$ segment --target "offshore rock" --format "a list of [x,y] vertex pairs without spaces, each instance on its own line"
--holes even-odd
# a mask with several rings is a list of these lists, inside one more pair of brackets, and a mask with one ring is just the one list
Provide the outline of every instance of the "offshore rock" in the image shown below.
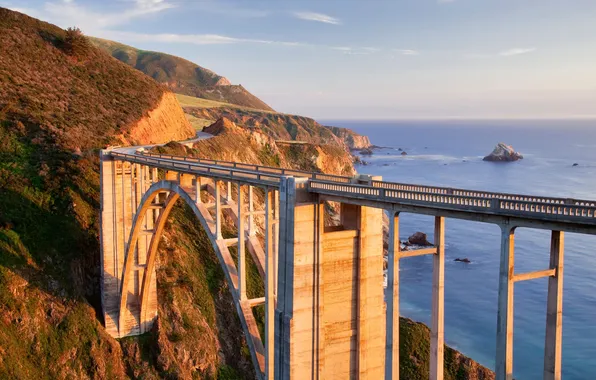
[[497,145],[491,153],[483,158],[484,161],[501,162],[507,162],[516,161],[524,158],[520,153],[515,151],[513,147],[501,142],[497,144]]
[[427,236],[425,233],[421,232],[417,232],[415,233],[409,237],[407,243],[409,243],[409,245],[426,246],[430,246],[434,245],[427,240]]

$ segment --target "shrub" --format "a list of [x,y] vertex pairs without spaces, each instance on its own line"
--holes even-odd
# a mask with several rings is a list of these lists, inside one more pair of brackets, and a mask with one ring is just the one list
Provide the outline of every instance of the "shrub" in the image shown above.
[[91,48],[90,42],[84,35],[80,29],[76,27],[71,27],[67,29],[66,28],[66,32],[63,45],[63,49],[66,54],[73,56],[82,57],[86,56],[89,52]]

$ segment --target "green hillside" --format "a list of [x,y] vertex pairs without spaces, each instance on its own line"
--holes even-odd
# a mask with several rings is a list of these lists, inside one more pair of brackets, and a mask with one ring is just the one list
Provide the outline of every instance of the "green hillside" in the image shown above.
[[157,81],[167,85],[173,92],[216,101],[230,103],[251,108],[272,111],[270,107],[240,85],[232,85],[226,78],[196,64],[182,58],[163,53],[142,50],[116,42],[97,38],[91,38],[92,44],[108,52],[114,57],[148,75]]

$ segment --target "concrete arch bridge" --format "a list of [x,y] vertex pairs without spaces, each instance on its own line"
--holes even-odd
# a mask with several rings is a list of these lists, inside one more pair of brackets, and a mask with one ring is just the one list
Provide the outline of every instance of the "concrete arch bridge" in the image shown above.
[[[564,231],[596,235],[596,201],[487,192],[386,182],[371,176],[346,177],[230,162],[134,152],[127,148],[101,151],[101,210],[102,300],[106,329],[114,337],[137,335],[149,330],[157,315],[156,278],[155,274],[157,246],[173,204],[181,199],[189,205],[209,237],[225,274],[246,337],[258,379],[399,379],[399,263],[401,259],[421,255],[433,255],[430,379],[443,379],[445,218],[455,218],[497,224],[501,229],[500,263],[496,348],[496,379],[513,379],[513,299],[515,282],[548,277],[548,296],[545,320],[544,379],[561,379],[561,351]],[[516,273],[514,267],[514,239],[517,226],[551,230],[550,266],[529,273]],[[435,218],[435,242],[431,248],[401,251],[399,241],[399,215],[403,212],[431,215]],[[264,281],[265,297],[249,299],[246,292],[247,254],[251,255]],[[383,243],[382,222],[384,210],[390,217],[387,290],[383,290]],[[340,222],[338,226],[325,227],[325,201],[339,202]],[[251,308],[262,303],[265,307],[265,336],[261,337]],[[235,222],[237,238],[222,237],[222,220],[225,215]],[[264,208],[257,209],[256,194],[264,199]],[[237,261],[230,252],[232,246],[237,247]]]

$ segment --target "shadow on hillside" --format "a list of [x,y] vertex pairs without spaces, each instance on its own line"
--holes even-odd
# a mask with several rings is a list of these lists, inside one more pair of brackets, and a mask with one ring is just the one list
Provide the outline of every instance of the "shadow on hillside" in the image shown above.
[[78,223],[70,210],[53,210],[48,206],[49,200],[42,197],[32,189],[25,188],[20,192],[7,189],[0,190],[0,244],[0,265],[10,269],[26,278],[30,284],[56,297],[75,300],[85,298],[94,308],[99,316],[101,308],[99,289],[99,249],[97,238],[93,232],[85,229]]

